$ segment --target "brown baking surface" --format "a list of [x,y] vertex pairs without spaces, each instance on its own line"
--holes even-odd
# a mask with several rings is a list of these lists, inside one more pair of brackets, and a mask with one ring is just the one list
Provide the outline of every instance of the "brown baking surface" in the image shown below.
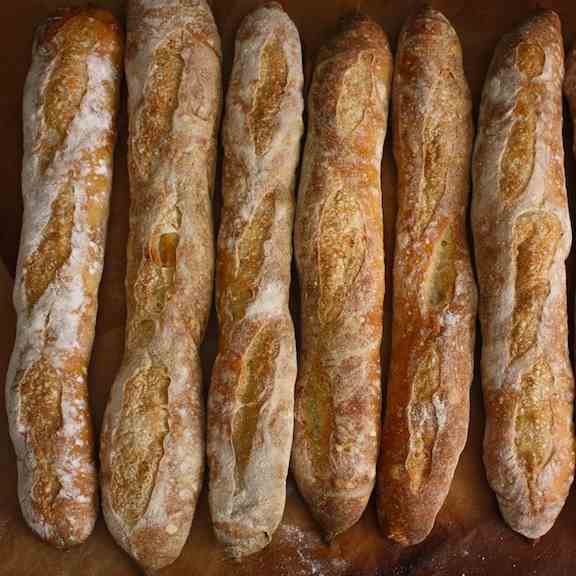
[[[576,573],[576,494],[572,493],[554,528],[535,545],[510,530],[499,516],[494,496],[488,488],[481,460],[483,421],[480,387],[477,377],[472,388],[472,412],[469,438],[448,499],[429,538],[423,544],[403,550],[380,536],[373,500],[359,523],[328,546],[324,545],[309,514],[290,479],[284,519],[270,546],[263,552],[238,563],[225,559],[211,529],[205,492],[201,497],[189,539],[181,557],[160,575],[215,576],[247,576],[456,575],[525,575],[568,576]],[[64,553],[41,543],[24,524],[17,505],[16,468],[4,411],[4,379],[14,331],[14,317],[10,304],[10,279],[0,261],[0,576],[126,576],[140,574],[139,570],[113,542],[101,518],[87,544]],[[0,255],[11,275],[15,267],[21,218],[20,177],[21,149],[21,94],[28,65],[34,27],[57,7],[80,4],[69,0],[0,0],[0,18],[4,27],[0,37],[0,172],[4,189],[0,195]],[[126,165],[126,116],[122,114],[104,274],[101,287],[96,339],[89,377],[96,429],[99,430],[108,392],[122,355],[125,308],[124,282],[127,229],[128,187]],[[474,97],[475,119],[483,80],[497,39],[537,6],[557,9],[562,19],[566,44],[570,46],[576,32],[576,0],[438,0],[431,3],[451,20],[462,41],[466,74]],[[402,21],[417,2],[409,0],[282,0],[283,5],[298,27],[303,41],[306,74],[309,81],[315,52],[333,28],[339,16],[359,7],[377,20],[388,34],[394,50]],[[211,0],[211,4],[223,38],[225,80],[231,68],[234,34],[241,18],[261,0]],[[389,273],[395,204],[395,172],[388,138],[383,167],[384,206],[387,242],[387,268]],[[574,169],[570,120],[565,109],[565,149],[569,198],[574,222]],[[213,317],[203,351],[206,384],[216,349],[216,325]],[[571,334],[573,334],[574,249],[568,263]],[[110,7],[123,18],[123,0],[93,1],[96,5]],[[390,335],[386,329],[385,357]]]

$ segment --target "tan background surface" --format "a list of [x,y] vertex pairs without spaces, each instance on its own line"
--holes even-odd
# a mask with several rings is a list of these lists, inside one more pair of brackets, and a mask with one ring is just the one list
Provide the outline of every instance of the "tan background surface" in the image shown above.
[[[559,576],[576,574],[576,494],[572,493],[553,530],[534,545],[508,529],[498,515],[495,499],[487,486],[481,461],[482,409],[478,378],[472,386],[472,418],[468,442],[447,501],[427,542],[404,551],[379,535],[373,500],[361,521],[329,547],[322,544],[310,516],[290,481],[284,521],[267,550],[239,564],[226,560],[211,531],[205,491],[201,498],[189,539],[180,559],[160,574],[197,576],[248,575],[338,576],[367,575],[533,575]],[[101,517],[92,536],[84,546],[67,552],[55,551],[35,538],[22,521],[17,504],[15,464],[4,414],[3,384],[14,327],[14,318],[9,301],[10,285],[17,255],[21,210],[19,179],[21,156],[21,94],[29,59],[34,26],[57,7],[79,3],[71,0],[0,0],[0,179],[0,255],[7,268],[0,263],[0,481],[0,575],[25,576],[125,576],[139,574],[137,567],[114,545]],[[120,360],[123,347],[125,246],[127,234],[128,193],[126,167],[126,116],[122,114],[104,275],[100,291],[100,306],[90,380],[95,423],[98,431],[107,396]],[[463,44],[465,67],[477,110],[482,83],[496,40],[538,4],[529,0],[436,0],[433,5],[444,12],[456,28]],[[375,18],[389,35],[394,50],[400,26],[416,2],[404,0],[282,0],[301,32],[308,81],[316,49],[331,31],[340,15],[359,7]],[[242,17],[261,0],[211,0],[216,19],[223,37],[225,81],[231,67],[234,33]],[[388,140],[383,168],[388,271],[391,260],[394,213],[395,174]],[[570,46],[576,31],[576,2],[572,0],[541,0],[538,5],[557,9],[562,18],[566,43]],[[571,125],[566,121],[567,178],[572,209],[574,189]],[[216,325],[212,318],[203,356],[208,376],[216,345]],[[93,3],[110,7],[123,19],[123,0],[102,0]],[[573,281],[569,273],[570,303],[574,301]],[[572,254],[568,270],[574,270]]]

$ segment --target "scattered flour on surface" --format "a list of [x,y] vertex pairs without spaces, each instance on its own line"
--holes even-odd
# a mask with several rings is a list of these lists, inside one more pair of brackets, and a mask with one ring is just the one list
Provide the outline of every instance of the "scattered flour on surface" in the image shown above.
[[319,557],[315,554],[315,549],[322,546],[320,537],[312,531],[308,532],[290,524],[282,524],[278,530],[278,536],[287,550],[296,552],[283,561],[279,567],[282,574],[289,574],[293,576],[343,576],[350,565],[346,559],[327,556]]

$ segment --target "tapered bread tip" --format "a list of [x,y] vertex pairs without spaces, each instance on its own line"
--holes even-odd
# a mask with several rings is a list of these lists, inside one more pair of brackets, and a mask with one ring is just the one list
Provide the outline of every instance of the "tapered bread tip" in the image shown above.
[[553,26],[557,31],[561,30],[561,21],[557,12],[553,10],[549,9],[537,8],[520,24],[519,28],[522,29],[529,27],[533,28],[536,27],[544,27]]
[[409,20],[424,19],[434,19],[441,20],[448,23],[448,20],[444,14],[440,11],[435,9],[429,2],[423,3],[414,10],[412,14],[409,18]]
[[421,34],[431,34],[435,36],[439,36],[447,33],[455,34],[455,30],[445,15],[441,12],[435,9],[429,4],[423,4],[415,9],[405,22],[401,32],[403,37]]
[[262,9],[277,10],[284,11],[284,8],[281,3],[272,0],[265,3],[260,7],[255,10]]
[[226,546],[225,551],[227,556],[234,560],[239,561],[246,557],[255,555],[264,549],[271,543],[272,537],[268,532],[264,531],[257,533],[250,538],[246,538],[233,545]]

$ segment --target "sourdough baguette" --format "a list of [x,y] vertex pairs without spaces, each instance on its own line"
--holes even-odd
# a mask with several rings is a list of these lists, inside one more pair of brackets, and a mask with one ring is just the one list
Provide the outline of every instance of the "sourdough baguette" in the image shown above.
[[392,67],[392,60],[386,36],[377,24],[365,17],[355,16],[346,22],[338,35],[320,51],[308,99],[309,121],[296,213],[295,248],[300,285],[302,345],[295,399],[295,430],[291,465],[300,491],[329,540],[360,519],[373,489],[377,463],[381,408],[380,349],[383,325],[384,264],[381,163],[386,127]]
[[574,473],[574,441],[572,421],[574,385],[567,344],[567,327],[565,261],[570,249],[571,235],[563,162],[562,115],[563,46],[559,18],[553,11],[541,11],[534,14],[517,29],[503,37],[496,49],[483,90],[473,169],[474,189],[472,219],[480,292],[480,313],[483,342],[481,367],[486,419],[484,459],[488,480],[497,496],[502,516],[513,529],[530,538],[539,538],[551,528],[566,499]]
[[147,570],[159,569],[177,559],[188,535],[203,477],[204,463],[204,417],[199,350],[211,306],[214,258],[211,196],[215,170],[216,140],[221,104],[221,62],[220,39],[210,10],[205,0],[131,0],[128,6],[128,27],[126,65],[128,89],[129,136],[130,216],[126,285],[128,310],[124,359],[112,389],[104,420],[101,445],[103,511],[109,529],[117,542]]
[[293,431],[294,386],[296,377],[296,351],[294,329],[288,305],[289,301],[295,183],[303,125],[303,77],[301,47],[297,29],[279,5],[271,2],[246,16],[237,33],[234,62],[223,123],[224,165],[222,223],[219,231],[216,281],[218,315],[220,327],[219,351],[213,371],[208,403],[207,442],[210,511],[215,532],[230,554],[237,557],[257,552],[269,543],[282,518]]
[[396,249],[394,259],[394,288],[391,365],[378,473],[378,508],[380,523],[387,536],[405,545],[415,544],[426,538],[448,493],[457,463],[466,441],[469,416],[469,390],[473,375],[474,336],[477,298],[465,228],[473,134],[471,97],[463,70],[461,47],[456,32],[440,12],[425,5],[408,20],[401,34],[395,62],[393,96],[394,151],[398,174],[398,212],[396,220]]
[[81,543],[91,534],[97,515],[97,478],[87,382],[87,371],[93,343],[97,306],[97,294],[102,271],[112,176],[116,118],[121,71],[122,41],[119,25],[109,12],[90,8],[67,10],[48,20],[36,33],[31,65],[24,88],[23,111],[24,149],[22,179],[24,213],[14,291],[14,303],[18,318],[16,339],[7,376],[6,399],[10,431],[17,458],[19,499],[24,519],[39,536],[56,547],[66,547]]

